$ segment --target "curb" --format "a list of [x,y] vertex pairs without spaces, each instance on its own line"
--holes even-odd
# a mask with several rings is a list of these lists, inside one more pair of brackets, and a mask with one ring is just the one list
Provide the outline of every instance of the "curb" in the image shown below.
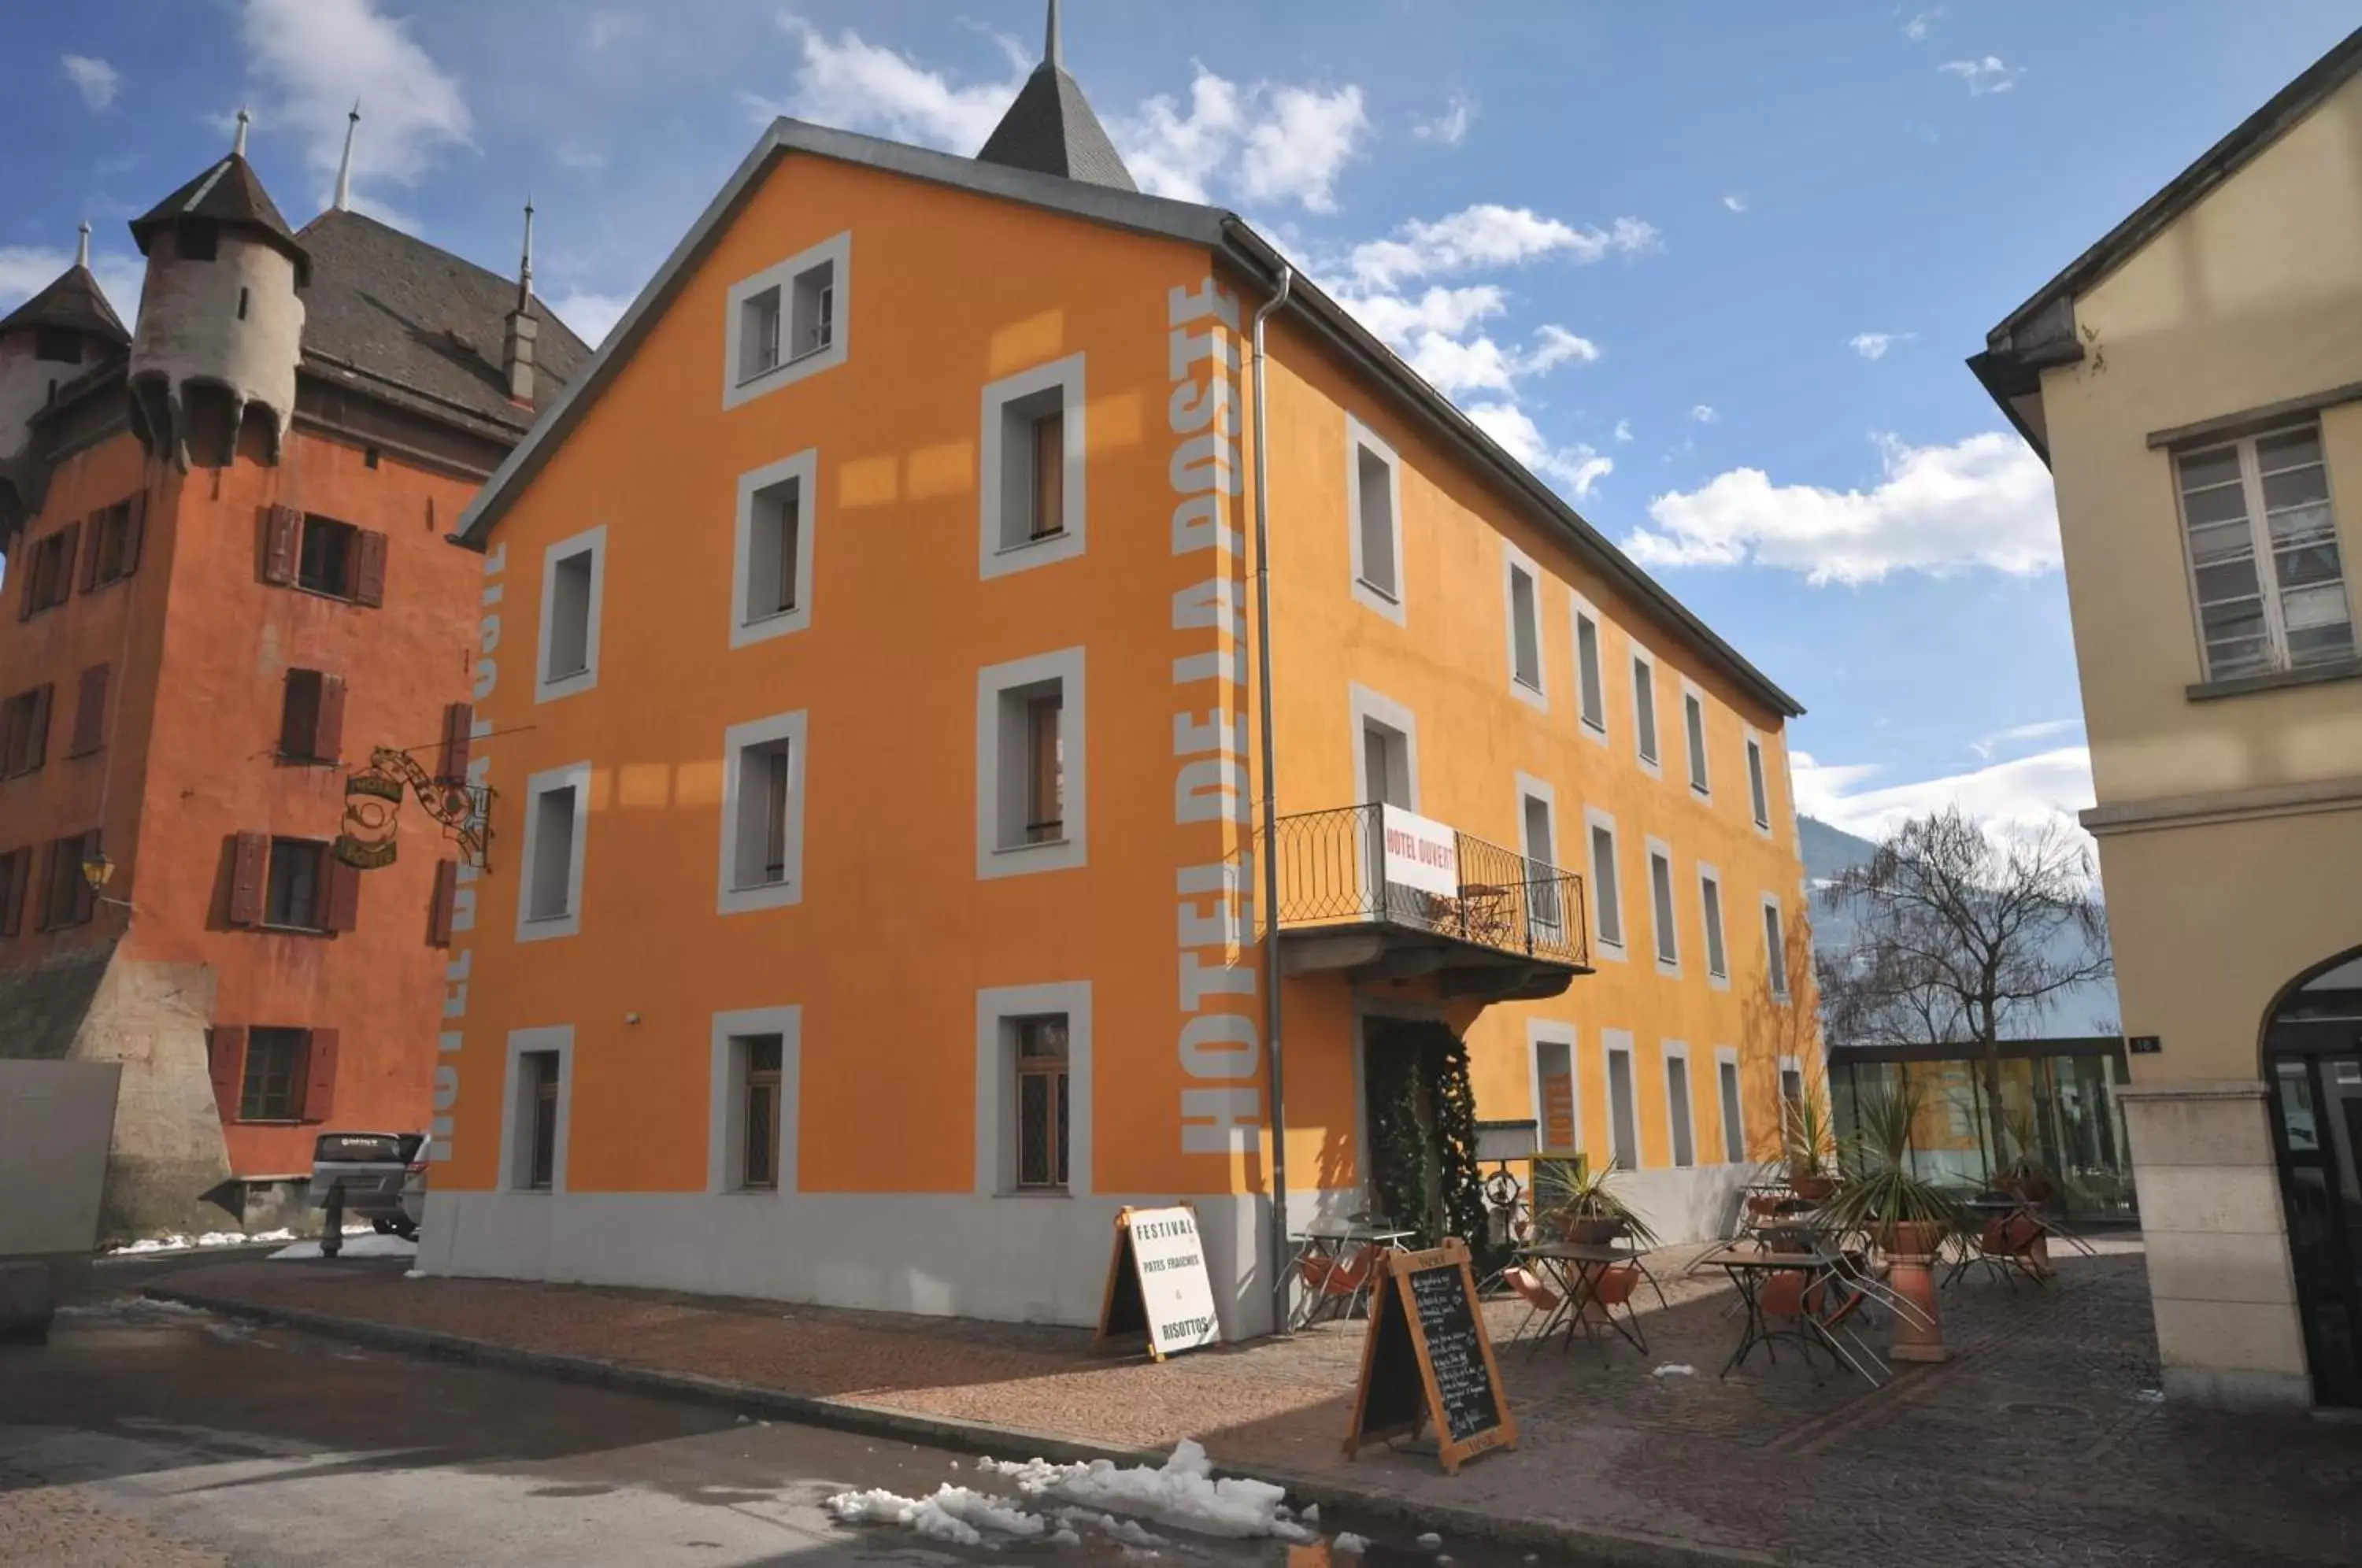
[[[797,1423],[986,1456],[1021,1453],[1065,1464],[1104,1460],[1158,1468],[1169,1458],[1167,1452],[1088,1442],[1027,1430],[819,1397],[725,1379],[639,1366],[603,1358],[535,1350],[498,1342],[290,1308],[267,1307],[158,1284],[144,1288],[146,1297],[384,1350],[509,1370],[775,1417]],[[1280,1467],[1242,1468],[1217,1462],[1217,1476],[1261,1481],[1286,1488],[1293,1506],[1342,1509],[1369,1520],[1430,1529],[1498,1546],[1554,1551],[1575,1556],[1588,1568],[1767,1568],[1783,1561],[1774,1555],[1492,1513],[1457,1504],[1421,1502]]]

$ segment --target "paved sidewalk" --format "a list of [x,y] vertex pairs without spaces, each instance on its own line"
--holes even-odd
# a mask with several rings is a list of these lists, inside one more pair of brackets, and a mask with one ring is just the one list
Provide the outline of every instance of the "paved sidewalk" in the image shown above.
[[[2143,1259],[2136,1242],[2111,1241],[2097,1258],[2064,1260],[2061,1289],[2043,1294],[1971,1279],[1942,1297],[1954,1361],[1912,1370],[1884,1388],[1760,1356],[1726,1383],[1714,1375],[1738,1334],[1727,1288],[1701,1278],[1673,1285],[1670,1309],[1643,1312],[1650,1356],[1619,1344],[1504,1348],[1503,1370],[1524,1437],[1519,1452],[1485,1456],[1447,1478],[1430,1457],[1377,1451],[1348,1463],[1340,1449],[1361,1348],[1360,1324],[1152,1364],[1092,1353],[1087,1331],[909,1317],[632,1291],[403,1277],[368,1265],[248,1262],[187,1269],[170,1281],[169,1295],[210,1305],[442,1335],[470,1344],[730,1384],[827,1402],[831,1416],[856,1422],[953,1421],[1010,1458],[1046,1447],[1153,1450],[1194,1435],[1226,1466],[1291,1482],[1299,1491],[1471,1524],[1476,1513],[1501,1522],[1507,1537],[1586,1544],[1600,1561],[1749,1560],[1809,1563],[2348,1563],[2362,1560],[2362,1430],[2293,1418],[2234,1418],[2169,1408],[2158,1400]],[[1523,1309],[1502,1303],[1489,1309],[1496,1342],[1509,1339]],[[1669,1363],[1694,1374],[1652,1375]]]

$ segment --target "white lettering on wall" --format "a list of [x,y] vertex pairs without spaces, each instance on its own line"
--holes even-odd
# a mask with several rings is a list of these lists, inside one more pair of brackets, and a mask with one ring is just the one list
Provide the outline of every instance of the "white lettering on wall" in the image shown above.
[[[457,945],[458,937],[473,934],[477,922],[480,871],[463,858],[458,867],[451,923],[454,946],[446,969],[443,1016],[453,1026],[438,1034],[438,1063],[434,1073],[428,1158],[438,1163],[453,1158],[457,1110],[461,1091],[460,1062],[466,1041],[463,1024],[468,1011],[473,948]],[[493,609],[504,599],[504,585],[497,580],[506,569],[504,544],[486,552],[480,602],[484,611],[478,628],[479,657],[475,662],[472,700],[480,707],[498,688],[498,662],[492,656],[502,642],[502,621]],[[491,723],[480,713],[473,719],[467,783],[479,790],[489,786],[491,761],[483,744],[492,734]]]

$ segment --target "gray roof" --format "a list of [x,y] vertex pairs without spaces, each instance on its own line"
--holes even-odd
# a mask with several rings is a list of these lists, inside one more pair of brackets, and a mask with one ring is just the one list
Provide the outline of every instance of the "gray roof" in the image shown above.
[[707,256],[774,161],[789,154],[822,157],[1207,248],[1253,277],[1275,281],[1284,270],[1294,280],[1285,310],[1370,380],[1407,415],[1460,454],[1544,528],[1555,530],[1581,558],[1758,701],[1790,718],[1803,714],[1801,704],[1761,673],[1324,293],[1298,277],[1285,258],[1240,217],[1222,209],[969,159],[782,117],[775,120],[641,292],[580,374],[478,492],[460,517],[457,538],[482,549],[500,518],[560,447]]
[[[307,225],[300,237],[314,258],[315,279],[306,293],[303,346],[307,359],[331,366],[381,390],[397,389],[438,412],[458,412],[521,431],[537,413],[510,402],[503,365],[506,318],[514,306],[517,283],[357,212],[331,208]],[[536,297],[530,309],[539,326],[535,347],[537,406],[544,408],[590,359],[590,349]]]
[[32,328],[57,327],[97,337],[117,348],[127,345],[131,338],[88,267],[76,264],[0,321],[0,334]]
[[128,226],[141,252],[146,255],[156,229],[188,218],[239,226],[257,232],[296,262],[299,282],[304,282],[307,264],[304,249],[292,234],[248,161],[235,151],[204,170]]
[[1138,188],[1076,81],[1058,64],[1045,61],[1029,78],[977,157],[978,161],[1040,172],[1129,192]]

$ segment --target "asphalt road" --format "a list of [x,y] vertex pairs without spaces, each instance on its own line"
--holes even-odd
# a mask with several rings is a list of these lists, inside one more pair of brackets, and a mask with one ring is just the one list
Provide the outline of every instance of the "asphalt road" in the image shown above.
[[[387,1353],[146,1302],[131,1293],[177,1260],[104,1265],[92,1297],[65,1312],[46,1348],[0,1348],[0,1562],[28,1568],[103,1562],[120,1568],[400,1568],[403,1565],[771,1564],[1118,1563],[1143,1555],[1088,1528],[1075,1546],[1021,1540],[996,1550],[950,1547],[891,1526],[840,1527],[822,1507],[830,1495],[870,1486],[921,1496],[945,1481],[997,1490],[955,1453],[822,1430],[746,1420],[725,1410],[500,1371]],[[1160,1527],[1163,1559],[1216,1565],[1323,1563],[1328,1555],[1261,1542],[1198,1540]],[[1436,1551],[1388,1544],[1377,1529],[1367,1568],[1440,1562]],[[1446,1542],[1447,1561],[1474,1568],[1535,1561]]]

